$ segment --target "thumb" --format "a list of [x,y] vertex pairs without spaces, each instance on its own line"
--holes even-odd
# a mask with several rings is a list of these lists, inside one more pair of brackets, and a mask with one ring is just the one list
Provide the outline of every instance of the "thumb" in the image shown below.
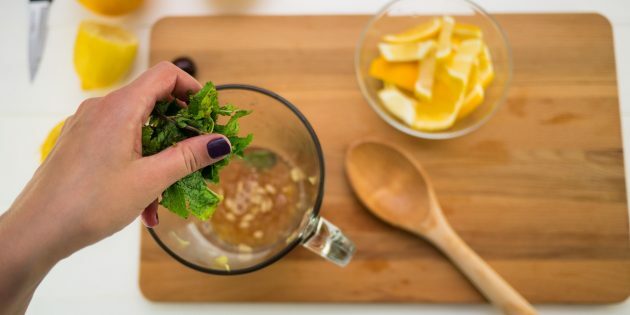
[[225,136],[218,134],[210,134],[189,138],[174,145],[154,155],[143,158],[142,164],[142,172],[150,182],[156,184],[152,186],[160,189],[159,193],[175,182],[191,173],[221,160],[227,156],[231,151],[231,145],[229,141]]

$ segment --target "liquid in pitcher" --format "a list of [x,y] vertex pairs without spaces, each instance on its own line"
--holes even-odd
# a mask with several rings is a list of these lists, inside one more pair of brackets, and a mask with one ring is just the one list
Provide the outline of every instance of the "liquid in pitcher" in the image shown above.
[[245,158],[234,158],[227,167],[221,170],[221,182],[217,185],[208,185],[213,190],[224,197],[210,221],[198,223],[201,231],[208,240],[217,245],[230,251],[258,251],[271,247],[278,242],[285,242],[290,235],[300,223],[303,216],[303,206],[305,197],[304,188],[305,177],[302,171],[280,155],[266,149],[253,147],[245,150]]

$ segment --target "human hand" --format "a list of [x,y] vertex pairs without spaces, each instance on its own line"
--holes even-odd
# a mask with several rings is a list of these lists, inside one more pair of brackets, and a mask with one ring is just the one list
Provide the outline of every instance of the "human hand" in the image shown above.
[[188,139],[153,156],[142,157],[141,128],[150,114],[156,101],[174,97],[184,101],[189,91],[196,92],[202,87],[196,80],[170,63],[164,62],[150,69],[132,83],[101,98],[88,99],[82,103],[75,114],[67,119],[56,146],[36,172],[29,183],[2,220],[26,224],[30,227],[37,226],[26,238],[41,238],[43,233],[47,234],[45,242],[51,242],[45,248],[55,257],[62,258],[81,248],[110,235],[132,222],[144,208],[143,221],[150,226],[157,224],[157,197],[171,184],[190,173],[217,161],[230,152],[230,145],[227,139],[221,135],[204,135]]

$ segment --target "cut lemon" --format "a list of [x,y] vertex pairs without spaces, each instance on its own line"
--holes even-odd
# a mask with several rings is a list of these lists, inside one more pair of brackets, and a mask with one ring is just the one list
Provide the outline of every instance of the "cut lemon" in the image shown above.
[[107,15],[119,15],[131,12],[132,11],[139,7],[143,0],[79,0],[79,2],[89,9],[97,13]]
[[417,103],[413,98],[409,97],[393,85],[388,85],[377,93],[384,107],[395,117],[399,119],[408,125],[412,125],[416,116],[416,109]]
[[457,54],[463,54],[471,56],[473,59],[477,57],[482,50],[483,46],[483,42],[479,39],[470,39],[462,41],[461,41],[458,46]]
[[432,101],[432,93],[434,81],[436,65],[436,60],[435,53],[431,52],[427,57],[419,62],[418,78],[415,83],[414,90],[415,94],[421,101],[428,102]]
[[451,77],[460,80],[464,87],[466,87],[469,79],[472,68],[476,61],[480,51],[482,48],[482,41],[475,39],[469,40],[462,41],[456,53],[452,56],[447,64],[446,69],[450,76]]
[[458,120],[470,115],[484,102],[486,89],[495,76],[489,49],[484,42],[481,28],[474,25],[457,23],[453,17],[445,16],[427,22],[401,33],[385,36],[383,43],[377,44],[381,55],[372,61],[369,71],[370,76],[383,81],[385,88],[377,92],[380,102],[392,116],[418,130],[427,131],[439,131],[451,128]]
[[483,102],[484,98],[484,87],[479,83],[473,86],[464,99],[458,114],[457,119],[461,119],[467,116],[472,112]]
[[443,59],[449,56],[452,49],[452,45],[451,40],[453,29],[455,24],[455,20],[449,16],[445,16],[442,20],[442,26],[438,37],[437,46],[437,51],[436,55],[437,59]]
[[480,83],[479,72],[479,58],[476,58],[471,68],[470,72],[467,86],[466,91],[466,93],[470,93],[471,90],[479,83]]
[[456,23],[453,30],[453,35],[456,36],[464,38],[474,37],[475,38],[481,38],[482,36],[482,31],[478,26],[469,24],[466,24]]
[[403,32],[396,34],[391,34],[383,36],[383,40],[390,43],[407,43],[414,42],[429,38],[435,36],[439,31],[441,27],[441,19],[435,18],[431,20],[416,26]]
[[481,82],[484,87],[486,87],[490,84],[494,77],[494,71],[491,57],[490,52],[487,46],[488,45],[484,45],[481,52],[479,56],[479,77]]
[[400,62],[392,63],[387,61],[382,57],[378,57],[372,61],[369,72],[370,76],[395,85],[400,88],[410,91],[414,91],[414,85],[418,76],[418,67],[416,62]]
[[417,107],[416,113],[416,118],[412,126],[417,129],[427,131],[437,131],[450,128],[454,123],[456,119],[462,103],[464,90],[464,86],[457,80],[450,79],[448,74],[438,75],[433,90],[432,102],[420,102]]
[[457,54],[450,59],[450,61],[446,67],[446,71],[449,73],[450,77],[459,80],[464,86],[467,84],[473,64],[475,60],[474,58],[467,55]]
[[46,138],[40,147],[40,162],[43,162],[52,150],[54,147],[59,137],[65,122],[65,120],[60,122],[51,129],[48,134]]
[[80,79],[83,90],[106,87],[115,83],[127,74],[132,64],[136,54],[138,42],[135,36],[121,28],[104,24],[87,21],[83,21],[79,27],[74,49],[74,65]]
[[381,54],[387,61],[394,62],[401,62],[418,60],[424,58],[429,51],[435,46],[435,42],[432,40],[416,43],[393,44],[385,43],[379,43],[378,47]]

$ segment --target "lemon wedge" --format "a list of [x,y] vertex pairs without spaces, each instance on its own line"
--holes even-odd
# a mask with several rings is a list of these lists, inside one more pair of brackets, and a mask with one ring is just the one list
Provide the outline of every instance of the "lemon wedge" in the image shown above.
[[379,43],[378,47],[381,54],[387,61],[394,62],[401,62],[418,60],[424,58],[429,51],[435,46],[435,41],[431,40],[423,41],[424,42],[414,43],[395,44],[383,43]]
[[383,36],[384,42],[377,44],[381,55],[374,59],[370,66],[370,76],[383,81],[385,87],[376,93],[381,103],[391,115],[415,129],[429,132],[449,129],[459,120],[473,113],[485,101],[485,90],[495,76],[489,49],[484,42],[481,28],[475,25],[457,23],[453,17],[445,16],[432,20],[400,33]]
[[469,39],[467,40],[461,41],[458,46],[457,54],[463,54],[468,55],[472,58],[474,59],[475,58],[479,55],[482,50],[483,46],[483,44],[482,40],[478,39]]
[[439,32],[442,23],[440,19],[435,18],[424,23],[417,25],[417,26],[397,34],[391,34],[383,36],[383,40],[390,43],[407,43],[414,42],[429,38],[435,36]]
[[48,134],[44,141],[40,147],[40,162],[43,162],[50,153],[54,147],[59,137],[65,122],[65,120],[60,122],[51,129]]
[[482,51],[479,56],[479,77],[481,82],[484,87],[486,87],[490,84],[494,77],[494,70],[491,57],[490,52],[487,45],[483,45]]
[[474,37],[475,38],[481,38],[482,36],[482,31],[479,27],[475,25],[467,24],[456,23],[453,29],[453,35],[456,36],[464,38]]
[[442,18],[442,26],[440,32],[438,36],[437,47],[437,51],[436,55],[437,59],[443,59],[449,56],[451,52],[452,47],[451,40],[453,29],[455,24],[455,20],[450,16],[446,16]]
[[470,77],[470,74],[473,67],[482,48],[483,43],[477,39],[467,40],[461,42],[457,51],[450,59],[446,69],[450,75],[450,77],[460,80],[465,87]]
[[414,88],[415,95],[422,101],[427,102],[431,101],[435,74],[436,64],[436,58],[435,53],[433,50],[427,57],[419,62],[418,78],[415,83]]
[[454,124],[463,101],[464,85],[458,80],[451,78],[449,74],[445,73],[446,74],[438,75],[433,90],[432,102],[421,102],[417,104],[416,117],[412,127],[416,129],[427,131],[438,131],[448,129]]
[[416,110],[417,102],[413,98],[409,97],[393,85],[386,85],[385,88],[378,92],[378,96],[385,108],[395,117],[399,119],[408,125],[412,125],[416,116]]
[[74,63],[75,69],[81,81],[82,88],[87,90],[106,87],[115,83],[127,74],[133,62],[137,51],[138,42],[135,36],[121,28],[95,22],[87,21],[82,21],[79,27],[74,49]]
[[471,67],[467,86],[466,91],[466,93],[469,93],[474,87],[475,86],[480,83],[479,72],[479,58],[476,58],[473,63],[472,67]]
[[471,89],[468,93],[464,99],[460,109],[457,116],[457,119],[461,119],[467,116],[477,108],[484,100],[484,87],[479,83],[472,85]]
[[141,5],[142,0],[79,0],[79,2],[89,9],[97,13],[111,16],[115,15],[119,15],[131,12]]
[[417,62],[387,62],[381,55],[379,57],[373,60],[370,66],[369,72],[370,76],[388,83],[393,84],[400,88],[410,91],[414,91],[414,85],[418,76],[418,69]]

